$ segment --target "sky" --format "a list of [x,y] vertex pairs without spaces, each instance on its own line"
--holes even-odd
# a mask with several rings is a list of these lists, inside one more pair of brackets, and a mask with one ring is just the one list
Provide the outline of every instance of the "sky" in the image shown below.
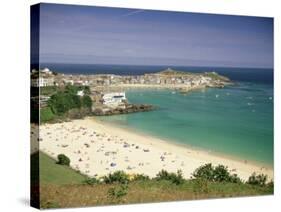
[[215,66],[244,67],[273,68],[273,18],[242,16],[216,15],[210,14],[131,9],[87,6],[48,4],[41,4],[40,9],[40,63],[110,64],[157,65]]

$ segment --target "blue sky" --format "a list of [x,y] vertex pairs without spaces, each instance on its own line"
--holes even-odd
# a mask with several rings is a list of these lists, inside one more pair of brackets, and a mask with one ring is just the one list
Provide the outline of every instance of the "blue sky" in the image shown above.
[[40,62],[103,64],[125,64],[148,65],[179,65],[202,66],[262,67],[273,67],[273,18],[234,16],[173,12],[146,10],[127,9],[47,4],[41,4],[40,11]]

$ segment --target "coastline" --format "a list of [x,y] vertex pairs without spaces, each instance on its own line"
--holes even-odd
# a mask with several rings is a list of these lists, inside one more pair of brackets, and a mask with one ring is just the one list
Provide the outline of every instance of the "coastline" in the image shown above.
[[[213,85],[214,86],[208,85],[203,85],[191,86],[183,84],[127,84],[111,85],[107,87],[108,90],[112,90],[129,89],[161,89],[178,90],[185,93],[192,91],[200,90],[209,88],[213,88],[218,87],[216,88],[221,88],[225,86],[233,85],[233,83],[224,83],[224,85],[217,86]],[[104,89],[103,85],[102,87],[101,85],[101,89]]]
[[40,125],[40,150],[54,158],[59,154],[66,154],[71,160],[71,167],[87,175],[99,177],[118,170],[122,170],[130,174],[143,174],[154,177],[162,168],[170,172],[175,172],[179,169],[181,169],[185,178],[190,178],[194,170],[200,166],[208,163],[226,165],[232,173],[236,173],[241,179],[246,180],[253,172],[267,174],[270,180],[273,179],[273,168],[264,166],[250,162],[246,163],[233,158],[215,154],[202,150],[195,149],[134,131],[133,129],[127,129],[89,117],[82,120],[75,120],[68,122],[53,124],[48,124]]
[[[179,142],[174,140],[161,138],[160,137],[148,134],[139,130],[136,130],[132,128],[130,128],[124,125],[118,126],[118,124],[116,123],[110,123],[109,121],[105,121],[96,119],[95,122],[98,122],[107,126],[112,126],[112,127],[127,131],[131,133],[137,134],[140,136],[145,136],[153,138],[153,140],[156,138],[160,140],[165,143],[177,146],[181,148],[185,148],[189,150],[197,151],[210,155],[235,161],[242,163],[246,162],[248,164],[259,167],[264,167],[268,169],[273,169],[274,165],[266,164],[265,162],[255,161],[251,159],[241,158],[237,156],[232,155],[228,155],[225,153],[218,152],[214,151],[209,151],[203,148],[198,147]],[[87,117],[90,118],[92,117]]]

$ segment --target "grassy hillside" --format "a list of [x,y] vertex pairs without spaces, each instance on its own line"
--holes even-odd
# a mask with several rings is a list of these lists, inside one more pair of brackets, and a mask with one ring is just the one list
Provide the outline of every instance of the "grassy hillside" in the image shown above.
[[[40,170],[40,181],[41,185],[44,184],[66,185],[69,184],[81,184],[86,178],[86,177],[78,173],[74,170],[68,167],[69,166],[64,166],[57,164],[56,165],[56,161],[45,154],[41,152],[39,153],[40,160],[39,164]],[[36,159],[33,155],[32,160],[36,160]]]
[[238,185],[233,183],[219,183],[209,182],[203,185],[198,185],[198,182],[194,181],[188,181],[180,185],[176,185],[166,180],[159,181],[153,180],[148,181],[142,181],[130,182],[124,190],[121,184],[107,184],[85,185],[72,185],[68,186],[50,185],[44,185],[41,189],[41,206],[45,208],[58,207],[68,207],[91,206],[117,204],[124,204],[143,203],[167,201],[176,201],[200,199],[233,197],[242,196],[267,195],[272,194],[272,189],[242,184]]
[[[56,161],[41,152],[40,155],[40,178],[41,186],[40,190],[41,206],[43,208],[73,207],[118,204],[143,203],[148,202],[174,201],[200,199],[230,197],[244,196],[265,195],[273,194],[273,186],[266,186],[250,185],[245,183],[215,182],[204,180],[195,179],[191,180],[182,180],[176,174],[169,178],[165,175],[159,178],[148,179],[141,176],[135,180],[126,180],[126,176],[121,174],[117,175],[107,176],[104,182],[88,181],[86,177],[78,173],[69,167],[56,164]],[[32,160],[36,160],[35,156]]]

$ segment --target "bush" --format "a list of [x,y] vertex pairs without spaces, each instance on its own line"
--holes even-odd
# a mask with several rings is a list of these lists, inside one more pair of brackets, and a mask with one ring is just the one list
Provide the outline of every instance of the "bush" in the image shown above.
[[267,175],[262,174],[256,175],[255,171],[249,178],[247,182],[248,184],[252,185],[265,186],[266,184],[267,179]]
[[86,181],[85,179],[83,183],[88,185],[92,185],[100,183],[99,182],[99,180],[95,178],[87,178]]
[[138,174],[134,176],[133,180],[136,181],[143,181],[150,180],[149,176],[142,174]]
[[47,107],[40,109],[40,122],[44,123],[53,119],[55,116],[52,111],[50,107]]
[[232,174],[234,175],[230,175],[230,181],[228,182],[235,183],[242,183],[242,180],[236,175],[238,174]]
[[156,176],[156,180],[166,180],[170,181],[175,184],[178,185],[183,183],[184,181],[184,179],[182,175],[182,171],[180,170],[177,171],[177,173],[170,173],[165,170],[161,170]]
[[90,97],[86,95],[84,95],[81,100],[83,102],[81,103],[82,107],[84,107],[91,108],[92,106],[92,101]]
[[84,93],[87,95],[91,94],[90,87],[88,86],[84,86]]
[[58,159],[57,164],[64,165],[65,165],[69,166],[70,164],[70,160],[67,156],[63,154],[59,154],[57,157]]
[[113,173],[111,175],[111,172],[108,176],[104,176],[103,179],[106,184],[110,184],[115,182],[119,182],[120,183],[125,184],[129,182],[129,176],[123,171],[117,171]]
[[242,182],[240,178],[236,175],[238,174],[231,174],[226,166],[220,165],[213,167],[211,163],[210,163],[199,167],[200,168],[197,168],[193,174],[193,178],[194,177],[197,179],[204,179],[209,181],[218,182],[225,182],[240,183]]
[[271,180],[268,184],[267,182],[267,186],[273,188],[274,188],[274,182]]
[[67,93],[71,94],[76,95],[79,90],[81,90],[80,87],[81,86],[75,86],[68,84],[65,86],[64,92]]
[[224,165],[219,165],[215,167],[213,172],[214,176],[212,177],[214,177],[214,181],[219,182],[230,182],[230,174],[227,167],[223,166]]
[[201,179],[205,179],[211,181],[215,180],[214,179],[214,169],[211,163],[207,164],[206,164],[197,168],[193,174],[193,177]]

